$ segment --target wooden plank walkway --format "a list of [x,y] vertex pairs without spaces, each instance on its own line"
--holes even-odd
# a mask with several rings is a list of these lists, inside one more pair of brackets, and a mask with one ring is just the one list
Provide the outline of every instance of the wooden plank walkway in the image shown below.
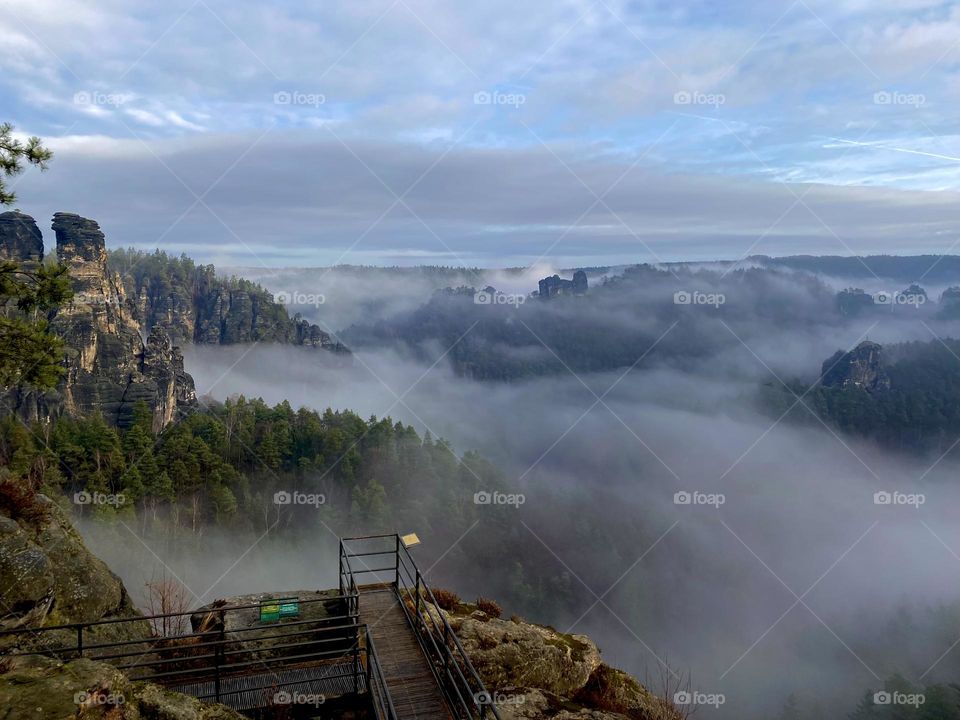
[[375,645],[386,682],[399,720],[453,720],[448,706],[413,631],[400,605],[400,601],[392,587],[381,585],[359,586],[359,606],[360,622],[367,624]]
[[[250,674],[224,677],[221,681],[220,702],[236,710],[246,711],[274,706],[273,698],[278,691],[285,691],[290,694],[319,695],[329,699],[354,693],[351,659],[338,662],[308,665],[299,667],[257,672]],[[214,703],[215,687],[212,680],[170,685],[170,689],[209,701]],[[362,673],[358,676],[360,693],[366,693],[366,683]]]

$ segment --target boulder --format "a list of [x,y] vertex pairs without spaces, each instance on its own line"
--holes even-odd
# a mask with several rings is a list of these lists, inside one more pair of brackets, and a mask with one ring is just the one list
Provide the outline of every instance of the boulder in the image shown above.
[[448,614],[452,629],[456,632],[468,656],[489,689],[508,687],[534,687],[563,696],[572,695],[586,684],[592,673],[601,663],[599,650],[593,641],[583,635],[561,633],[549,627],[489,617],[478,611],[468,615]]
[[56,720],[101,718],[112,720],[245,720],[243,716],[222,705],[203,703],[192,697],[169,691],[154,684],[131,681],[113,666],[82,658],[64,664],[52,658],[32,656],[13,659],[0,675],[0,702],[5,720]]
[[[90,552],[61,509],[45,495],[36,495],[43,517],[29,521],[0,516],[0,594],[2,609],[0,629],[39,628],[46,626],[93,622],[106,619],[133,618],[140,616],[120,579],[98,558]],[[93,626],[84,632],[85,644],[149,637],[150,629],[146,621]],[[0,640],[0,647],[17,641],[22,649],[38,649],[75,646],[76,634],[71,631],[51,631]]]

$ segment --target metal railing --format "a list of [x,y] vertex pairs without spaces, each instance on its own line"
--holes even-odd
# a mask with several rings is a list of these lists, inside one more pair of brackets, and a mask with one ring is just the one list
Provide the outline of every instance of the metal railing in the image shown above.
[[[261,708],[273,704],[269,691],[276,693],[286,687],[305,683],[303,678],[284,681],[280,673],[288,669],[327,665],[315,681],[321,683],[341,681],[357,695],[369,691],[378,720],[397,720],[369,630],[359,621],[356,588],[350,593],[298,600],[298,614],[306,614],[318,603],[323,603],[323,614],[319,617],[228,627],[228,615],[242,612],[257,613],[268,601],[253,604],[210,607],[199,610],[33,628],[0,631],[0,641],[12,647],[3,653],[8,657],[39,655],[55,657],[65,662],[83,657],[112,664],[133,680],[144,680],[181,688],[189,684],[198,699],[231,704],[229,697],[242,693],[266,693]],[[250,675],[262,676],[266,684],[241,683],[238,690],[223,686],[231,680]],[[159,634],[156,627],[182,627],[189,623],[194,632]],[[99,640],[123,634],[127,639],[104,642]]]
[[[349,593],[358,591],[357,575],[374,575],[374,582],[381,582],[385,576],[400,600],[400,604],[437,681],[451,709],[459,720],[501,719],[493,700],[440,607],[408,549],[398,534],[388,534],[342,538],[340,542],[340,593]],[[348,544],[387,545],[386,549],[355,551]],[[375,565],[388,564],[371,568],[366,557]],[[393,557],[392,564],[383,557]]]

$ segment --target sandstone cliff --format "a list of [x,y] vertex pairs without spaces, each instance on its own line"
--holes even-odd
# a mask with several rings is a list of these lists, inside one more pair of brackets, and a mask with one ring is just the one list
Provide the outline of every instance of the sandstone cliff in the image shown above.
[[148,330],[159,326],[179,342],[203,344],[229,344],[253,342],[271,342],[313,347],[345,355],[349,354],[348,349],[319,327],[303,319],[298,315],[290,316],[285,306],[259,285],[242,279],[218,277],[213,265],[197,265],[186,257],[174,258],[160,252],[148,254],[125,250],[111,252],[112,264],[121,274],[137,320]]
[[[158,327],[145,341],[119,277],[108,270],[104,237],[97,223],[74,214],[56,213],[52,226],[56,235],[57,259],[68,267],[74,295],[73,300],[56,312],[50,327],[64,339],[67,349],[63,362],[66,372],[56,391],[51,393],[17,392],[5,399],[27,420],[42,420],[64,413],[79,415],[100,411],[109,423],[123,426],[131,422],[134,405],[142,399],[154,412],[154,430],[159,430],[196,403],[193,380],[184,370],[182,353]],[[2,213],[0,217],[0,252],[4,258],[24,264],[40,261],[43,251],[42,236],[33,218],[21,213]]]
[[890,388],[890,380],[884,367],[882,345],[869,341],[864,341],[848,352],[839,351],[823,363],[821,373],[821,382],[825,387],[844,388],[852,386],[871,392],[881,391]]

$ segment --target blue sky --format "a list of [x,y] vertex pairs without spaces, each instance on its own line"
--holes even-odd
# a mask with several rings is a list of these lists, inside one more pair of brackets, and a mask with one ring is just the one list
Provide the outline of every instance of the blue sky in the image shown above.
[[49,173],[30,172],[18,183],[19,207],[47,226],[51,212],[68,209],[100,220],[111,244],[189,252],[199,259],[237,265],[323,265],[332,263],[518,265],[541,261],[567,265],[739,257],[752,253],[952,252],[960,234],[958,213],[960,6],[930,1],[623,2],[602,0],[458,3],[429,0],[381,0],[340,3],[102,0],[10,0],[0,21],[0,100],[3,118],[46,139],[58,154]]

